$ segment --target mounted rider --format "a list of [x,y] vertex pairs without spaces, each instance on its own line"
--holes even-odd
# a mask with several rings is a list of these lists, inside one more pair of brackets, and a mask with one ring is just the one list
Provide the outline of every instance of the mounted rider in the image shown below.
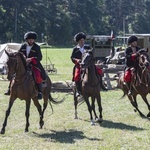
[[40,62],[42,59],[42,55],[41,51],[40,46],[35,43],[35,41],[37,38],[37,34],[35,32],[31,31],[30,31],[26,33],[25,32],[24,38],[25,42],[21,47],[19,51],[23,53],[26,57],[26,61],[27,63],[31,68],[33,72],[33,74],[35,78],[36,84],[37,82],[38,92],[38,99],[42,99],[42,83],[45,79],[46,81],[46,74],[44,69],[41,63]]
[[[73,77],[72,81],[75,81],[75,86],[76,84],[77,91],[76,95],[77,97],[81,95],[81,77],[80,79],[81,70],[80,65],[82,57],[83,51],[84,53],[84,48],[87,47],[85,44],[86,35],[82,32],[77,33],[74,37],[74,41],[78,43],[77,44],[73,49],[71,56],[71,59],[72,61],[75,65],[73,69]],[[97,69],[99,76],[100,74],[100,78],[102,81],[102,69],[98,67],[95,68]],[[103,86],[102,86],[103,90],[108,90]]]
[[137,46],[137,44],[138,38],[135,36],[133,35],[129,37],[127,41],[128,42],[128,46],[125,51],[126,64],[125,71],[124,80],[126,83],[129,90],[128,93],[128,95],[132,95],[131,86],[131,76],[134,71],[135,73],[135,63],[137,55],[138,50],[139,52],[140,47]]

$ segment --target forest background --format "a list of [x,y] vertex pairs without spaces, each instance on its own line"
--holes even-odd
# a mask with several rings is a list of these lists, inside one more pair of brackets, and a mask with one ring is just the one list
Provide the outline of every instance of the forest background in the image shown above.
[[23,37],[26,32],[31,30],[37,32],[38,36],[37,42],[46,42],[51,45],[72,45],[73,41],[73,37],[76,33],[81,31],[87,34],[102,35],[110,35],[111,31],[113,31],[115,36],[120,35],[122,36],[126,33],[150,33],[150,0],[134,0],[130,1],[126,0],[60,0],[54,0],[56,1],[48,0],[0,0],[0,43],[11,42],[21,42],[24,40]]

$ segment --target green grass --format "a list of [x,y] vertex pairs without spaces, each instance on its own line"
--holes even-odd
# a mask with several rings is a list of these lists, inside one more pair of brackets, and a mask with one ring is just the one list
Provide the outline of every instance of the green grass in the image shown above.
[[[37,111],[32,101],[30,112],[30,125],[28,133],[24,133],[25,125],[25,102],[18,99],[15,102],[12,108],[11,113],[8,119],[8,123],[5,135],[0,135],[0,150],[42,150],[40,149],[49,150],[149,150],[150,144],[150,121],[147,119],[142,119],[138,114],[134,112],[132,107],[127,97],[121,100],[118,99],[123,95],[122,90],[113,90],[115,91],[101,92],[103,111],[103,122],[100,126],[97,122],[95,126],[91,126],[89,120],[89,114],[85,103],[78,107],[78,113],[79,119],[77,120],[74,119],[74,113],[73,96],[69,94],[63,104],[57,105],[53,105],[54,112],[51,116],[51,111],[50,106],[47,107],[44,120],[45,124],[43,129],[39,129],[39,116]],[[70,59],[71,49],[48,49],[47,53],[50,58],[52,62],[58,70],[58,74],[49,74],[50,78],[54,81],[60,81],[71,80],[72,76],[72,69],[73,65]],[[6,109],[8,105],[9,97],[3,95],[8,85],[8,81],[0,81],[0,126],[1,128],[4,118]],[[146,105],[139,96],[138,99],[139,107],[145,115],[149,112]],[[66,94],[64,93],[52,93],[52,96],[61,98]],[[45,64],[46,60],[45,54],[47,49],[42,50],[43,55],[43,59],[42,63]],[[150,96],[147,97],[150,99]],[[42,104],[42,101],[39,102]]]
[[[43,65],[48,64],[52,64],[50,63],[54,64],[54,68],[58,69],[57,70],[57,74],[54,73],[50,74],[50,76],[53,82],[55,79],[55,81],[60,80],[71,80],[73,64],[71,61],[70,57],[72,52],[72,49],[64,48],[57,49],[51,48],[53,49],[48,49],[44,48],[46,49],[42,49],[43,57],[42,63]],[[49,57],[51,62],[49,62],[48,57]],[[46,56],[47,53],[47,58]]]

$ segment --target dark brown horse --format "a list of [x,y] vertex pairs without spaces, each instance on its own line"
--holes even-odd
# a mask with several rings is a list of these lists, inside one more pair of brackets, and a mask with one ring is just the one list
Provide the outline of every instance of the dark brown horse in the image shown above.
[[147,105],[149,112],[147,115],[147,117],[150,117],[150,105],[146,97],[149,92],[150,94],[150,69],[149,71],[150,61],[147,52],[149,51],[143,49],[138,52],[138,56],[136,61],[135,64],[135,71],[136,72],[132,73],[131,81],[131,85],[132,95],[128,95],[128,91],[129,89],[124,81],[124,72],[123,72],[119,74],[118,83],[118,87],[119,87],[123,90],[124,94],[122,97],[123,98],[126,94],[128,97],[128,98],[135,109],[135,111],[138,111],[141,117],[142,116],[143,118],[144,114],[139,110],[136,98],[138,94],[139,94]]
[[[94,125],[93,114],[92,116],[92,111],[94,112],[95,118],[97,121],[102,122],[102,107],[101,103],[100,88],[100,78],[96,70],[95,63],[93,55],[93,51],[91,50],[86,50],[84,54],[83,55],[81,64],[82,72],[81,78],[82,82],[82,94],[85,101],[87,105],[88,109],[88,110],[90,114],[91,125]],[[79,118],[77,116],[77,110],[78,100],[75,93],[74,94],[75,115],[75,118]],[[97,100],[98,108],[100,115],[99,113],[99,118],[97,115],[95,109],[95,100]],[[89,98],[90,96],[91,98],[91,103],[90,105]]]
[[26,104],[26,110],[25,114],[26,118],[26,123],[25,132],[28,132],[29,125],[29,121],[30,111],[29,113],[30,108],[31,98],[33,101],[35,106],[36,106],[39,113],[40,119],[39,124],[41,129],[43,127],[44,123],[43,119],[44,115],[44,112],[47,107],[48,102],[52,102],[56,104],[63,102],[63,98],[61,101],[57,101],[53,99],[50,93],[51,91],[51,85],[52,85],[51,81],[49,77],[47,77],[46,85],[47,86],[43,87],[43,101],[44,99],[43,107],[43,111],[41,106],[39,103],[37,96],[38,93],[35,84],[35,82],[32,75],[31,70],[29,72],[29,69],[27,67],[26,60],[23,54],[19,52],[17,53],[9,53],[6,51],[7,54],[9,58],[7,62],[8,68],[8,79],[11,79],[12,76],[15,72],[15,77],[11,85],[11,93],[10,95],[8,109],[7,109],[4,121],[3,126],[1,130],[1,134],[4,134],[5,132],[5,128],[7,124],[7,120],[10,113],[11,108],[15,100],[18,98],[22,100],[25,100]]

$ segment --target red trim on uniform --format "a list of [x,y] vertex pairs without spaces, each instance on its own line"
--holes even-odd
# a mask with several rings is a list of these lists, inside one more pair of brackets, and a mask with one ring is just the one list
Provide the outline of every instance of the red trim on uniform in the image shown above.
[[42,78],[41,73],[37,68],[33,66],[32,69],[34,73],[35,77],[37,83],[42,83],[43,79]]
[[81,71],[80,67],[76,67],[75,69],[74,76],[74,81],[80,81],[80,69]]
[[131,60],[134,61],[136,57],[136,54],[132,54],[131,56]]
[[37,61],[35,57],[32,57],[31,60],[33,64],[37,64]]
[[96,69],[99,75],[102,75],[103,73],[102,69],[100,67],[96,66]]
[[125,70],[124,81],[127,82],[131,82],[131,70],[130,69],[126,71]]
[[75,59],[75,64],[78,65],[80,60],[81,59]]

